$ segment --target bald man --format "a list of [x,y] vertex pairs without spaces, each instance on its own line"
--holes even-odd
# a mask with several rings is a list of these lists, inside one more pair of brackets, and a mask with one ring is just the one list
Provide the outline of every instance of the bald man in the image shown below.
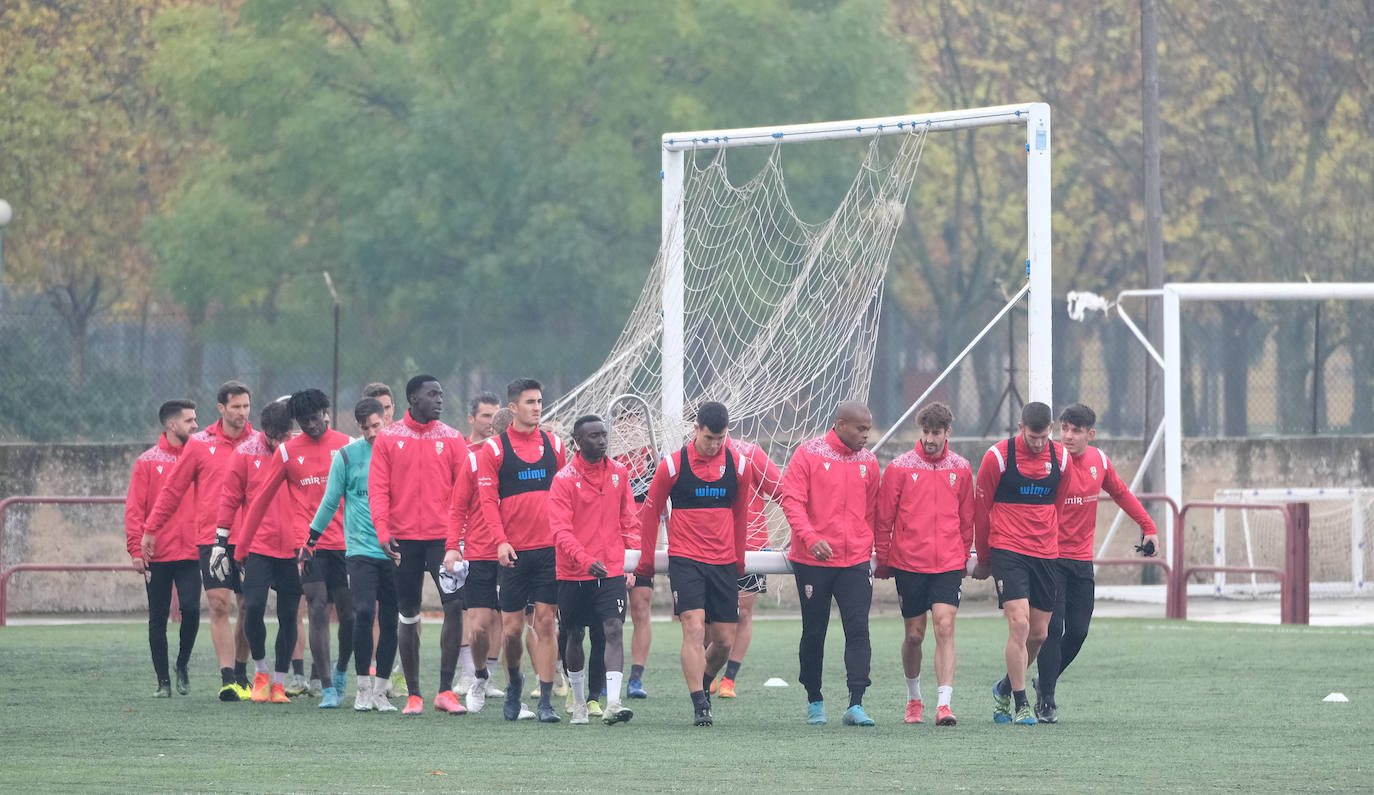
[[801,444],[783,475],[781,505],[793,533],[788,557],[792,564],[802,609],[802,637],[799,645],[800,681],[806,690],[808,702],[807,722],[813,726],[827,723],[821,686],[824,648],[832,597],[838,606],[846,640],[844,656],[850,704],[843,715],[844,726],[875,726],[861,704],[868,685],[871,656],[868,621],[873,591],[870,563],[874,552],[880,475],[876,456],[864,448],[873,425],[871,413],[861,401],[845,401],[838,404],[832,429],[825,435]]

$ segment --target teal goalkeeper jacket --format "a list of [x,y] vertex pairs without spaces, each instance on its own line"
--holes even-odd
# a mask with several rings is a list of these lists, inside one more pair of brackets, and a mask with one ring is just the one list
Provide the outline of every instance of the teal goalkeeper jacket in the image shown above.
[[310,526],[312,531],[323,531],[331,523],[341,497],[343,499],[346,555],[387,559],[381,548],[372,520],[368,495],[368,478],[373,446],[364,439],[357,439],[336,451],[333,456],[323,499]]

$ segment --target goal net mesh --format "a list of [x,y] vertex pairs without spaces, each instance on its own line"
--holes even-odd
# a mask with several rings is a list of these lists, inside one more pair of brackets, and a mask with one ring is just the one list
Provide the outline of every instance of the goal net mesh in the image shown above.
[[[663,417],[662,298],[671,238],[661,245],[645,287],[605,364],[582,390],[557,405],[557,420],[567,428],[582,413],[605,414],[619,395],[636,395],[643,401],[617,401],[610,422],[612,454],[631,466],[631,474],[658,453],[677,449],[689,438],[697,406],[719,400],[730,410],[732,437],[761,445],[781,468],[797,443],[828,429],[836,403],[844,399],[867,400],[887,264],[927,138],[924,130],[871,140],[848,189],[832,214],[817,224],[800,219],[788,197],[781,142],[774,145],[763,167],[743,185],[732,184],[726,172],[726,148],[687,154],[682,195],[684,300],[683,417]],[[786,528],[774,518],[768,522],[772,548],[785,546]]]

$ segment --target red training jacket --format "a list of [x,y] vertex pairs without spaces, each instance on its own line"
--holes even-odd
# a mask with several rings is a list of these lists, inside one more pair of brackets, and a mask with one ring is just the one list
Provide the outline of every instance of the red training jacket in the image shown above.
[[1090,562],[1094,556],[1094,536],[1099,492],[1105,491],[1141,528],[1145,535],[1157,533],[1156,527],[1148,513],[1122,480],[1105,454],[1096,447],[1087,446],[1082,456],[1073,456],[1072,478],[1066,489],[1061,489],[1058,495],[1059,520],[1058,549],[1059,557]]
[[488,525],[484,513],[481,508],[480,495],[477,488],[478,472],[478,457],[485,440],[470,445],[463,466],[455,479],[450,500],[450,517],[446,550],[461,550],[463,557],[468,560],[496,561],[498,541]]
[[624,575],[625,552],[637,539],[637,509],[628,471],[624,465],[604,457],[595,464],[588,462],[579,454],[555,476],[548,498],[548,516],[556,548],[556,576],[558,580],[581,581],[596,579],[589,573],[589,566],[598,559],[607,569],[607,578]]
[[446,538],[449,522],[449,501],[454,483],[466,458],[467,444],[459,431],[437,420],[426,424],[417,423],[407,411],[402,420],[383,429],[374,441],[369,473],[369,503],[372,517],[382,548],[387,548],[392,537],[402,540],[433,540]]
[[1060,459],[1061,479],[1052,505],[1035,505],[994,503],[994,499],[1005,465],[1008,440],[999,441],[985,453],[977,475],[974,518],[976,551],[980,562],[988,562],[990,546],[1038,558],[1058,558],[1058,536],[1057,505],[1071,480],[1071,462],[1067,450],[1060,444],[1049,440],[1039,454],[1032,454],[1020,433],[1015,437],[1017,468],[1021,474],[1033,478],[1045,478],[1054,455]]
[[[159,534],[166,523],[178,510],[189,489],[194,485],[192,496],[195,506],[195,544],[204,546],[214,544],[224,478],[234,457],[235,447],[254,433],[251,423],[246,424],[244,432],[239,437],[231,438],[224,433],[221,419],[191,436],[169,478],[165,481],[152,510],[145,523],[145,532]],[[232,529],[231,543],[235,541],[241,523],[232,521],[224,527]]]
[[883,474],[877,512],[877,556],[879,564],[904,571],[920,573],[939,573],[965,569],[974,538],[974,500],[973,473],[967,460],[945,447],[939,456],[928,457],[918,442],[915,449],[894,459]]
[[[140,455],[134,463],[125,505],[126,548],[132,559],[142,558],[141,543],[145,530],[145,523],[154,507],[155,502],[184,450],[185,446],[171,446],[164,432],[156,444]],[[157,537],[151,562],[198,560],[198,551],[196,545],[195,505],[193,500],[181,500]]]
[[[250,523],[245,519],[236,537],[231,535],[236,559],[245,560],[250,552],[277,558],[294,558],[308,531],[308,526],[293,529],[293,505],[289,493],[279,493],[271,500],[259,521]],[[219,515],[219,522],[231,521],[251,504],[263,481],[266,467],[274,455],[263,433],[257,431],[236,447],[234,460],[225,477]]]
[[[527,464],[534,464],[544,457],[543,436],[538,428],[528,432],[520,432],[512,426],[505,432],[484,441],[477,457],[478,471],[477,489],[485,523],[497,544],[510,543],[517,552],[554,546],[547,511],[548,489],[536,490],[500,498],[499,476],[504,456],[501,437],[506,436],[516,457]],[[566,452],[562,442],[555,434],[546,433],[552,446],[555,463],[552,472],[544,473],[551,488],[553,476],[566,465]]]
[[768,548],[770,544],[765,509],[767,500],[780,501],[782,496],[781,471],[762,448],[752,443],[728,438],[727,443],[744,464],[748,464],[755,487],[749,490],[747,503],[748,529],[746,540],[746,551],[758,551]]
[[[782,508],[793,533],[788,560],[814,566],[845,567],[869,561],[874,553],[876,534],[876,514],[881,477],[877,457],[867,449],[853,451],[831,430],[823,437],[817,437],[801,444],[793,455],[783,477]],[[809,549],[820,539],[831,546],[832,556],[824,561],[817,559]]]
[[[748,495],[754,487],[751,468],[742,464],[737,455],[735,461],[738,484],[737,496],[730,508],[708,508],[670,511],[668,525],[668,554],[708,564],[735,564],[742,574],[745,562],[745,543],[748,526]],[[641,557],[634,573],[645,577],[655,574],[654,552],[657,542],[659,521],[680,474],[678,463],[681,450],[673,450],[660,460],[648,493],[639,513]],[[686,444],[689,465],[696,476],[706,482],[717,482],[724,476],[729,445],[722,445],[721,451],[709,459],[700,455],[693,440]]]
[[[317,441],[302,433],[279,445],[269,460],[263,464],[257,488],[245,520],[249,529],[260,522],[283,484],[287,484],[294,510],[291,529],[304,532],[301,543],[308,539],[310,525],[323,499],[334,451],[353,441],[346,434],[329,428]],[[318,549],[345,550],[345,543],[341,511],[335,511],[333,519],[316,544]]]

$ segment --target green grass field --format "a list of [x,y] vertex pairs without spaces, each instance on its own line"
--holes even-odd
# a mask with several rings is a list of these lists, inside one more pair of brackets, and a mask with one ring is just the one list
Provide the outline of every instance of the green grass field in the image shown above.
[[[1374,631],[1110,619],[1096,621],[1084,652],[1059,685],[1060,725],[1029,727],[992,724],[988,691],[1001,666],[1005,627],[999,618],[961,618],[954,707],[961,723],[951,729],[901,723],[905,694],[898,654],[900,619],[874,618],[874,684],[865,702],[879,725],[874,729],[843,728],[838,720],[845,703],[838,619],[833,623],[827,651],[829,726],[804,725],[805,693],[796,685],[798,621],[761,621],[739,681],[740,699],[715,701],[716,726],[694,729],[677,659],[680,635],[675,624],[656,624],[645,701],[630,702],[637,714],[628,726],[506,723],[496,701],[480,715],[447,716],[431,709],[415,718],[352,711],[352,680],[344,709],[323,712],[307,697],[289,705],[221,704],[213,696],[217,680],[206,626],[192,660],[192,695],[157,701],[142,624],[0,628],[1,791],[399,792],[404,791],[750,790],[772,792],[840,789],[982,791],[1369,790],[1374,787],[1374,681],[1369,673]],[[422,679],[432,700],[437,664],[437,633],[427,633]],[[935,680],[928,668],[922,684],[933,720]],[[774,674],[793,684],[785,689],[760,686]],[[1322,703],[1332,690],[1347,694],[1350,704]]]

